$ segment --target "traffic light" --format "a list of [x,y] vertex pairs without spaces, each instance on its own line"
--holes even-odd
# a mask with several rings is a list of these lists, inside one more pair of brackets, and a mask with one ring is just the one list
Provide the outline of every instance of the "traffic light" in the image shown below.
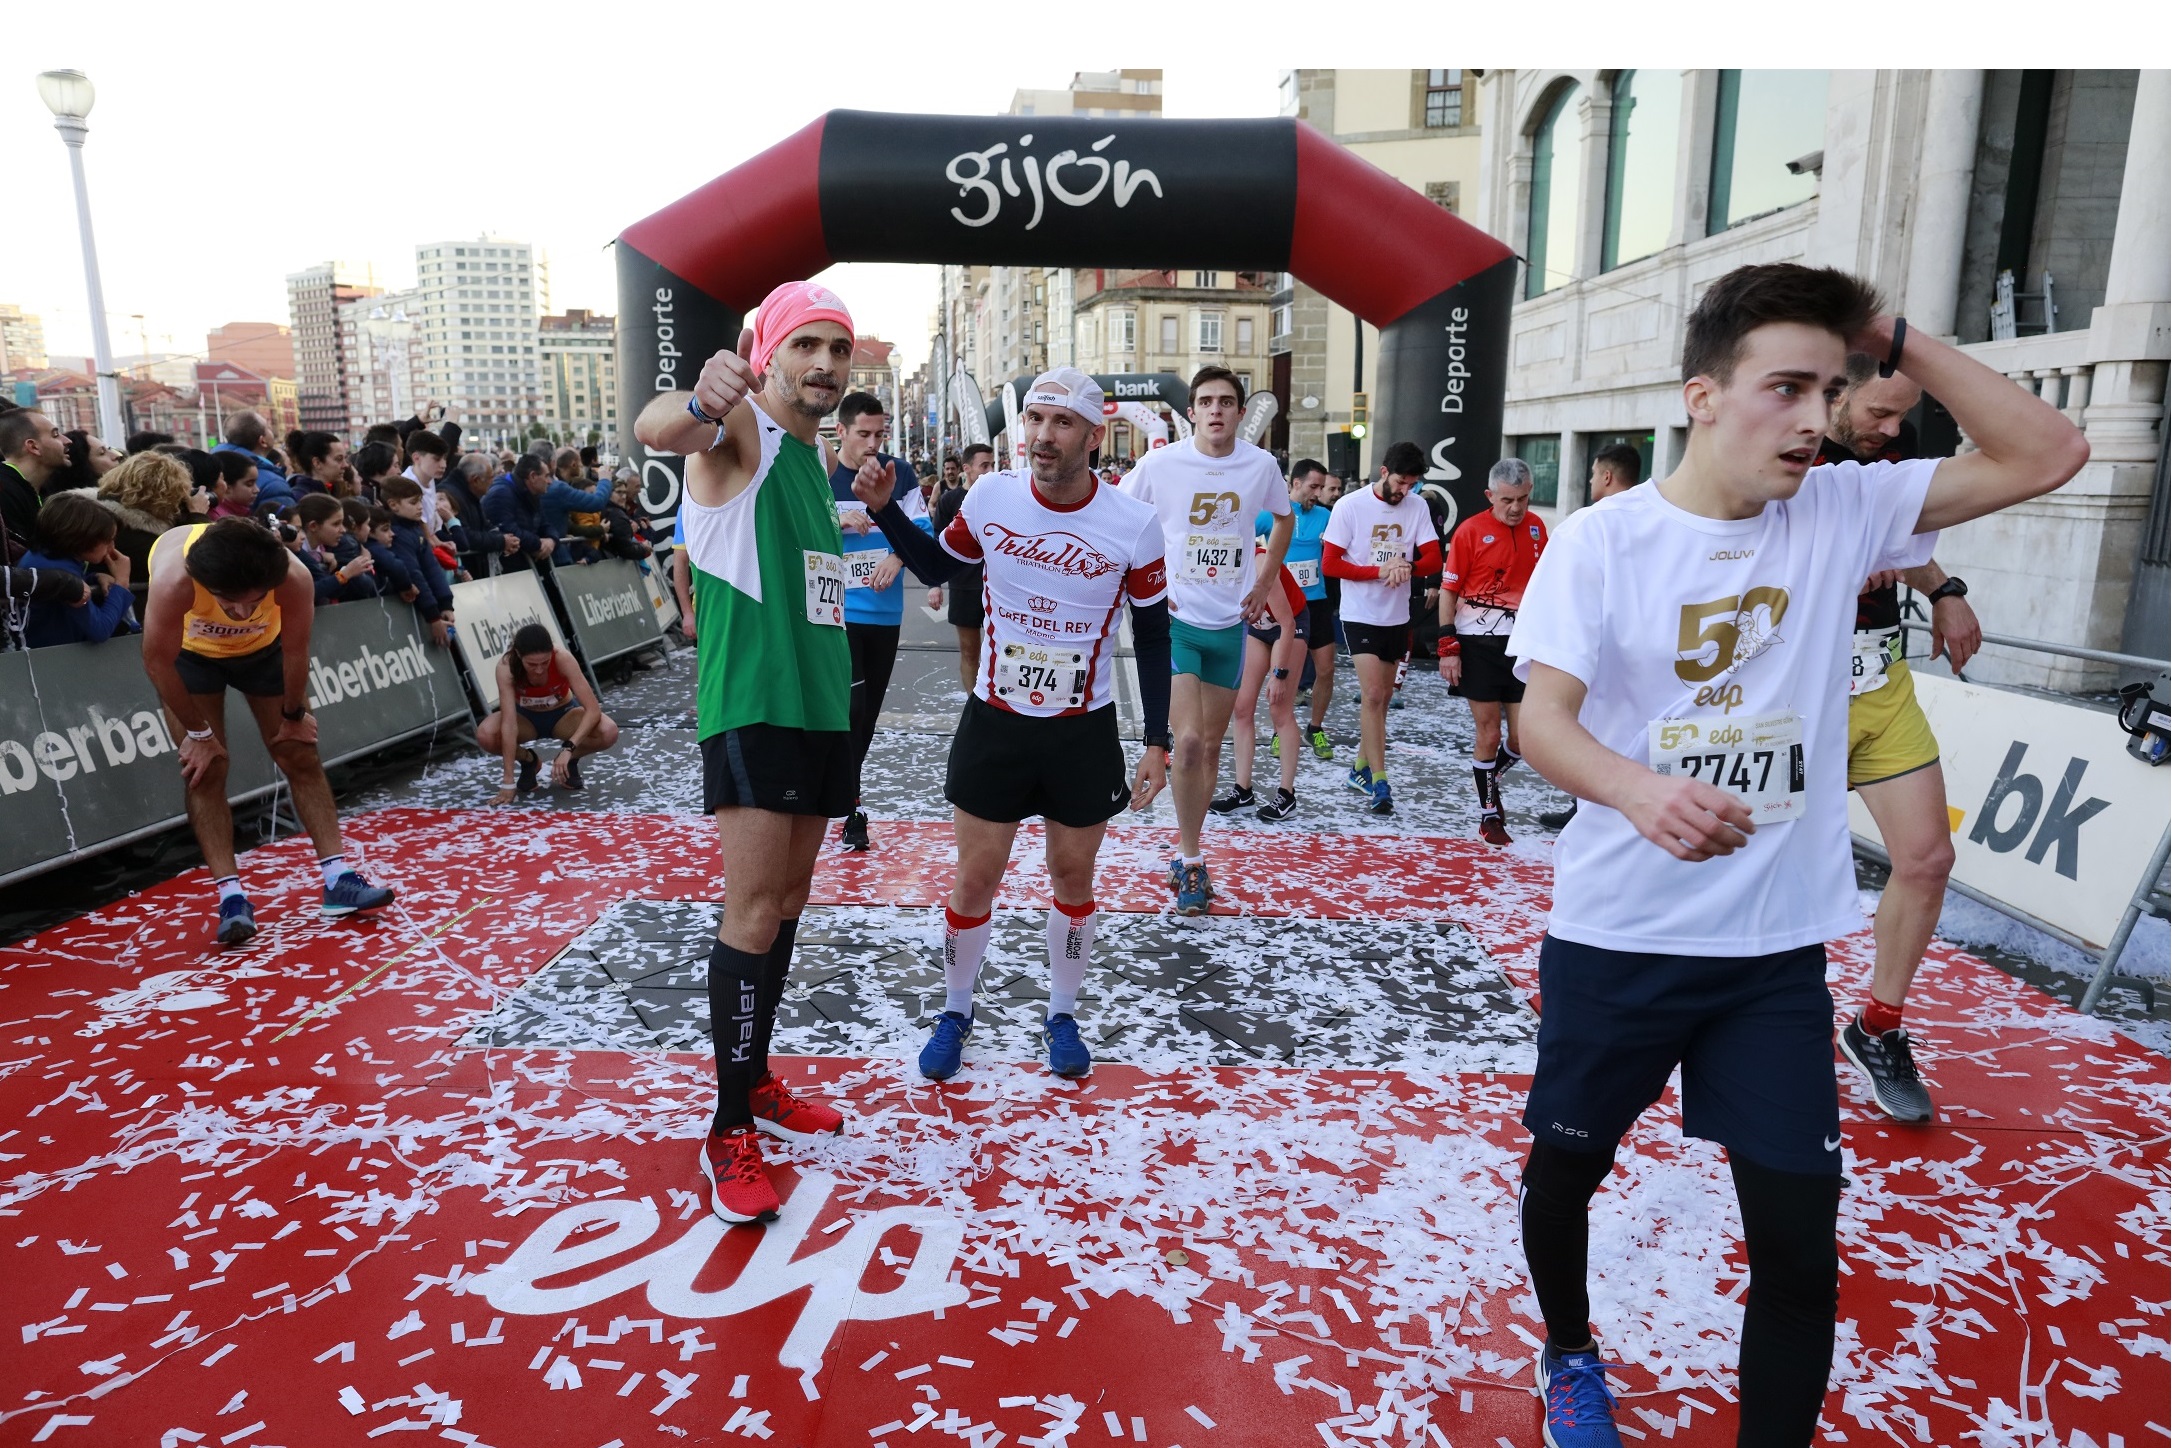
[[1369,428],[1369,395],[1361,390],[1352,394],[1350,435],[1356,439],[1362,439],[1367,435]]

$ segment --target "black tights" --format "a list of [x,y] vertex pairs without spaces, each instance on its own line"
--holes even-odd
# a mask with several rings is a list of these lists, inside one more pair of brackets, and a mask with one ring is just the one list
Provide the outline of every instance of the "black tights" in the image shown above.
[[708,974],[708,989],[719,1098],[712,1121],[712,1134],[753,1122],[748,1094],[768,1072],[768,1058],[775,1017],[781,1001],[799,921],[795,918],[782,921],[769,950],[758,955],[734,949],[721,940],[712,942]]
[[[1838,1296],[1837,1212],[1840,1178],[1774,1171],[1730,1153],[1730,1166],[1740,1206],[1750,1272],[1739,1359],[1740,1420],[1737,1448],[1800,1448],[1812,1443],[1829,1376]],[[1612,1169],[1613,1152],[1574,1152],[1541,1142],[1533,1145],[1525,1166],[1520,1211],[1527,1265],[1553,1347],[1564,1350],[1586,1347],[1592,1340],[1587,1282],[1588,1202]]]
[[864,763],[894,668],[901,634],[901,626],[851,623],[846,628],[851,658],[852,678],[849,711],[856,770]]

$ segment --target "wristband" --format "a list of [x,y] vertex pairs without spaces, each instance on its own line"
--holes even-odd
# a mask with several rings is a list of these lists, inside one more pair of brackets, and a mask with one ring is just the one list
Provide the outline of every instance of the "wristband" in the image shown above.
[[1889,378],[1894,375],[1900,364],[1907,327],[1906,317],[1896,317],[1894,327],[1892,343],[1888,358],[1879,366],[1878,373],[1881,378]]
[[306,705],[292,710],[282,707],[281,712],[281,717],[288,722],[297,722],[308,713]]
[[689,393],[687,403],[687,410],[692,417],[706,424],[714,426],[722,426],[724,419],[710,415],[701,407],[695,395]]
[[1283,667],[1277,667],[1272,670],[1273,677],[1278,680],[1286,680],[1290,675],[1290,670]]
[[1440,638],[1437,643],[1436,654],[1438,658],[1447,658],[1460,656],[1460,640],[1451,633]]
[[215,738],[213,731],[208,727],[198,730],[185,730],[185,739],[201,742]]

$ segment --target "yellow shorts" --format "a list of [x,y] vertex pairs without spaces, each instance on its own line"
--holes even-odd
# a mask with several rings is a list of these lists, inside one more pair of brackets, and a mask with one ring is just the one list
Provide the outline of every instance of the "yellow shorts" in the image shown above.
[[1889,665],[1886,684],[1878,690],[1852,697],[1849,704],[1849,739],[1848,782],[1851,787],[1882,782],[1938,763],[1940,749],[1916,696],[1909,667],[1902,661]]

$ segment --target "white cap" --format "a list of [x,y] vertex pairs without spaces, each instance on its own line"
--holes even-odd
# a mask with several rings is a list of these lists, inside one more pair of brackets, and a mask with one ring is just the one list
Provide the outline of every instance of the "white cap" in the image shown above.
[[1100,426],[1105,422],[1103,393],[1097,383],[1086,373],[1076,367],[1062,366],[1036,376],[1020,407],[1039,405],[1072,410],[1086,420],[1089,426]]

